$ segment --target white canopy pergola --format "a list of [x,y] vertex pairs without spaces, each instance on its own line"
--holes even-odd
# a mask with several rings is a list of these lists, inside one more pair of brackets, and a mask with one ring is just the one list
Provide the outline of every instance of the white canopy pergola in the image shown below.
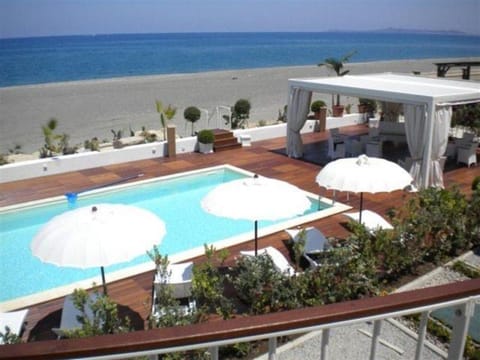
[[418,187],[423,188],[431,186],[443,186],[443,176],[439,161],[446,149],[450,124],[452,105],[480,102],[480,83],[472,81],[449,80],[436,78],[427,78],[418,76],[387,73],[364,75],[348,75],[340,77],[288,79],[289,91],[287,115],[287,153],[289,157],[299,158],[303,156],[303,147],[300,132],[307,118],[312,92],[330,93],[378,100],[403,104],[407,141],[413,161],[411,173]]

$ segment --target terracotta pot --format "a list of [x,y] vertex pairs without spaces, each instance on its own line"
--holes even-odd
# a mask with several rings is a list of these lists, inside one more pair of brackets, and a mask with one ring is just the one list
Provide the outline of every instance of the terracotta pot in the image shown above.
[[344,106],[342,105],[334,105],[332,109],[333,116],[336,117],[342,117],[343,115],[344,110]]
[[362,114],[367,112],[367,106],[364,104],[359,104],[358,107],[358,112]]

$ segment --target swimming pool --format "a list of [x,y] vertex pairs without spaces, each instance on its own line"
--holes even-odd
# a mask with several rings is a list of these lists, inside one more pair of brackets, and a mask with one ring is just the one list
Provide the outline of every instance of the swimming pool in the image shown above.
[[[220,183],[254,175],[241,169],[225,165],[222,166],[100,189],[79,195],[76,206],[85,206],[101,202],[131,204],[152,211],[165,221],[167,232],[159,247],[162,254],[168,254],[172,261],[176,261],[203,253],[203,244],[213,244],[218,248],[253,239],[253,229],[251,221],[232,220],[209,215],[201,209],[200,200],[212,189]],[[76,287],[90,287],[93,281],[100,283],[98,278],[99,272],[97,268],[83,270],[46,264],[31,255],[29,245],[33,237],[42,225],[53,217],[68,210],[70,205],[64,196],[51,199],[0,209],[1,220],[0,242],[2,289],[0,293],[0,309],[22,306],[44,299],[64,295]],[[348,209],[345,205],[318,198],[316,194],[308,194],[311,201],[311,208],[302,216],[279,222],[259,221],[259,234],[264,235]],[[152,269],[154,263],[145,255],[128,262],[106,267],[107,282]],[[142,229],[138,229],[138,236],[142,236]]]

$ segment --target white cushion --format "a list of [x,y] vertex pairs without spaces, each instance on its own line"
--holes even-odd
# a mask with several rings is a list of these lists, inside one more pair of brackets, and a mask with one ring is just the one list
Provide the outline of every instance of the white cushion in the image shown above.
[[[393,229],[393,226],[380,215],[372,211],[368,210],[362,210],[362,223],[369,231],[373,231],[378,229],[382,229],[386,230]],[[345,213],[344,215],[357,222],[359,221],[359,211],[354,213]]]

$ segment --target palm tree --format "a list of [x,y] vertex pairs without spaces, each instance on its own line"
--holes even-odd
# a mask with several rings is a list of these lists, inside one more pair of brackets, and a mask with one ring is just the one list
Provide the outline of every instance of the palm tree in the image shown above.
[[[349,73],[350,70],[346,70],[342,71],[344,64],[344,63],[348,62],[351,57],[356,54],[355,50],[351,52],[338,59],[337,58],[329,57],[331,58],[326,58],[323,63],[319,63],[318,66],[325,66],[334,71],[337,75],[338,76],[343,76]],[[339,106],[340,104],[340,94],[337,94],[337,98],[336,105]]]
[[169,104],[167,108],[164,108],[164,107],[161,101],[157,100],[155,101],[156,105],[156,109],[160,116],[160,120],[163,131],[163,137],[165,141],[166,139],[166,131],[167,121],[172,120],[176,113],[177,110],[178,109]]

